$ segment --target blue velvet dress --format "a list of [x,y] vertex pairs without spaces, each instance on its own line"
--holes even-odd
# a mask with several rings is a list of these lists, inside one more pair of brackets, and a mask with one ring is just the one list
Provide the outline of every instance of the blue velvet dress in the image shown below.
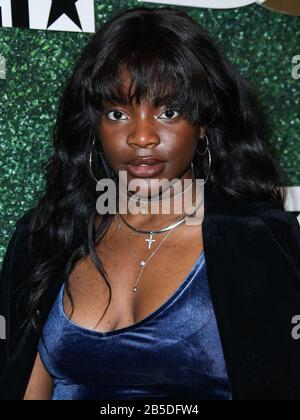
[[156,310],[136,324],[113,331],[102,333],[82,327],[69,320],[64,311],[63,302],[64,283],[44,325],[43,334],[46,342],[39,341],[39,351],[43,364],[54,380],[54,388],[52,400],[113,400],[162,399],[231,400],[231,395],[223,353],[207,280],[204,251],[203,250],[191,271],[169,299]]

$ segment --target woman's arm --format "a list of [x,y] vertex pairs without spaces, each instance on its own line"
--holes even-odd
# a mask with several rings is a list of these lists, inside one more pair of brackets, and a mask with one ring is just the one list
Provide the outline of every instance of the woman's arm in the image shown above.
[[35,361],[34,365],[29,382],[28,383],[26,391],[23,400],[51,400],[52,395],[53,391],[53,383],[54,381],[45,368],[41,360],[40,356],[38,351]]

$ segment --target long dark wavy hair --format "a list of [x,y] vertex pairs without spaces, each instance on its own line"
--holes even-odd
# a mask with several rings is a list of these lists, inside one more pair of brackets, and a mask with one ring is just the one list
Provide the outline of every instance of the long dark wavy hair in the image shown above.
[[[198,123],[205,127],[210,143],[212,162],[209,182],[220,192],[230,199],[241,201],[268,200],[283,209],[284,199],[281,189],[282,177],[271,153],[269,144],[270,130],[266,115],[253,89],[229,62],[205,30],[186,13],[170,7],[154,8],[139,7],[120,11],[101,27],[85,47],[63,92],[54,129],[54,153],[47,162],[45,191],[34,209],[31,221],[31,240],[39,249],[39,257],[32,273],[24,287],[32,286],[28,304],[28,319],[38,331],[41,327],[37,309],[59,272],[65,271],[67,292],[73,305],[68,280],[68,275],[78,260],[89,255],[109,288],[110,298],[103,317],[111,301],[111,289],[107,273],[96,250],[96,246],[105,235],[114,216],[110,214],[102,215],[100,224],[96,227],[96,201],[99,196],[93,174],[100,180],[108,177],[116,181],[116,176],[103,155],[100,159],[101,146],[98,129],[105,102],[131,103],[134,97],[138,103],[145,98],[157,106],[164,105],[177,110],[193,124]],[[121,75],[125,65],[134,85],[133,95],[129,96],[124,95]],[[197,177],[203,178],[208,169],[207,162],[196,153],[193,163]],[[74,229],[80,232],[80,243],[74,244]],[[91,174],[89,159],[91,152],[93,157]]]

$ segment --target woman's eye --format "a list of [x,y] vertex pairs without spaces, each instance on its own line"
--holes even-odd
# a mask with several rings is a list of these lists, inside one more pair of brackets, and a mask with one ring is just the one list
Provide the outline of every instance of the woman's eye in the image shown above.
[[[122,120],[126,120],[127,119],[126,115],[122,112],[117,110],[112,110],[108,112],[105,114],[109,117],[108,118],[114,121]],[[174,119],[178,117],[180,115],[178,111],[170,109],[169,109],[165,111],[161,115],[167,114],[165,118],[163,117],[162,119]],[[126,118],[122,118],[122,116],[124,117]]]
[[[114,110],[107,112],[107,114],[108,118],[114,120],[114,121],[121,120],[123,119],[119,118],[123,116],[122,115],[126,117],[124,113],[120,111]],[[109,115],[111,114],[116,118],[110,118]]]
[[[174,119],[179,116],[179,112],[175,110],[169,109],[165,111],[164,112],[164,113],[160,115],[166,114],[168,116],[165,118],[161,118],[164,119]],[[174,114],[175,112],[175,116],[174,118]],[[177,116],[176,114],[177,112]]]

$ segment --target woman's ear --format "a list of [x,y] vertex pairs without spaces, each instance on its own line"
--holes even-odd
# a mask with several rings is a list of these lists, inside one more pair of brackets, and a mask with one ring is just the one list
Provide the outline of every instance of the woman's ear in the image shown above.
[[206,128],[204,127],[200,127],[200,137],[203,138],[204,138],[205,134],[205,132]]

